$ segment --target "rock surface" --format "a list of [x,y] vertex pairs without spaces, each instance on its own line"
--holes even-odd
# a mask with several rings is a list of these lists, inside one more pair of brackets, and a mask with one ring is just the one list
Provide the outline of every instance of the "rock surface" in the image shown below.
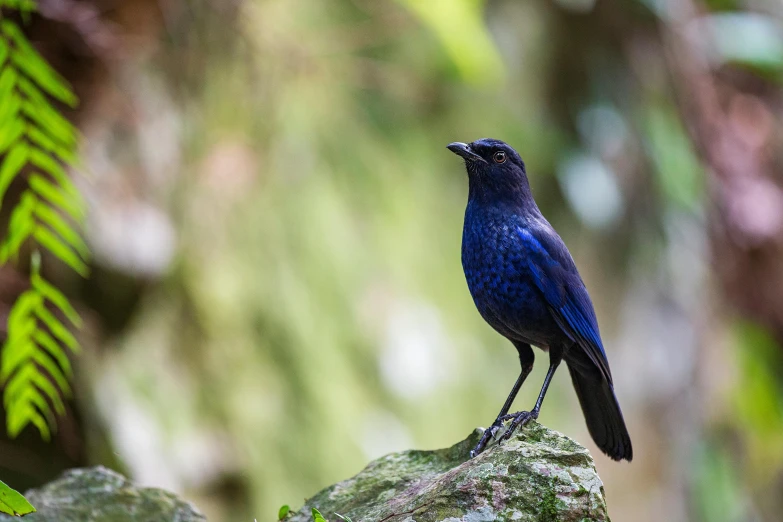
[[[25,493],[26,498],[35,506],[38,512],[23,517],[24,522],[203,522],[207,519],[194,507],[171,493],[158,489],[137,487],[119,473],[100,467],[69,470],[56,480],[38,489],[31,490]],[[23,519],[0,514],[0,521],[18,521]]]
[[385,456],[371,463],[355,477],[326,488],[307,501],[303,508],[288,518],[288,522],[312,521],[311,510],[314,506],[331,522],[340,522],[337,513],[356,522],[431,522],[534,521],[538,522],[609,521],[602,483],[588,451],[570,439],[534,422],[500,446],[494,445],[471,461],[467,455],[482,433],[478,429],[465,440],[448,449],[429,451],[406,451]]

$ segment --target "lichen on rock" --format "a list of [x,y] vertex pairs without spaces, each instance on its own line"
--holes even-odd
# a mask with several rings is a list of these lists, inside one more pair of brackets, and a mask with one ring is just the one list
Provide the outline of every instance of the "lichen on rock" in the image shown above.
[[501,445],[494,444],[476,458],[469,460],[469,452],[481,436],[482,430],[476,430],[465,440],[447,449],[428,451],[411,450],[384,456],[372,462],[356,476],[326,488],[307,501],[303,507],[290,518],[290,522],[303,522],[311,520],[311,510],[314,506],[330,521],[340,520],[337,514],[350,518],[354,522],[434,522],[533,521],[540,522],[609,521],[602,483],[588,451],[567,437],[536,423],[532,423]]
[[[206,518],[192,505],[180,499],[172,493],[154,488],[139,488],[117,472],[100,467],[69,470],[56,480],[40,488],[27,491],[25,496],[38,511],[24,517],[24,522],[205,522]],[[21,520],[19,518],[0,514],[0,522]]]

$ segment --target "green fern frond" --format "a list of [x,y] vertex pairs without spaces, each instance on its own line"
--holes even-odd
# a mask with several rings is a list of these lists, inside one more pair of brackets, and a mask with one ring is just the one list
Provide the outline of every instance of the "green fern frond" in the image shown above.
[[[8,412],[8,427],[10,436],[14,436],[29,423],[38,427],[42,437],[48,439],[56,425],[52,420],[55,414],[62,415],[65,411],[64,398],[70,398],[72,393],[68,380],[73,373],[64,346],[76,353],[80,348],[77,340],[68,328],[50,309],[57,309],[73,326],[81,325],[82,320],[61,292],[44,279],[38,271],[39,259],[33,259],[32,287],[18,298],[9,315],[8,338],[3,348],[0,369],[0,380],[5,386],[3,402]],[[46,420],[46,429],[41,429],[40,419]]]
[[[7,412],[7,430],[12,437],[31,424],[37,428],[44,439],[49,439],[56,426],[56,416],[65,413],[64,398],[70,398],[72,391],[69,381],[73,373],[67,351],[77,353],[81,348],[71,329],[82,327],[81,318],[65,296],[40,275],[40,250],[44,250],[82,276],[88,276],[89,249],[80,232],[86,215],[85,201],[67,172],[67,166],[74,166],[77,160],[78,131],[56,108],[62,104],[73,107],[79,102],[68,84],[29,43],[20,27],[0,14],[0,206],[13,183],[23,178],[27,185],[11,212],[8,230],[0,242],[0,263],[18,259],[25,244],[30,246],[32,265],[29,289],[18,298],[9,313],[7,338],[0,355],[0,382],[4,387],[3,403]],[[25,12],[34,10],[35,2],[20,0],[0,0],[0,8],[12,8]]]

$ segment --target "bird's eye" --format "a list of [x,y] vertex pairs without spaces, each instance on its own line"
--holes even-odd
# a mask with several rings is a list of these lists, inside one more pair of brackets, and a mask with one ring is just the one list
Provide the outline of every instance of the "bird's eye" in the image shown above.
[[499,164],[504,163],[506,160],[506,153],[502,151],[498,151],[494,153],[493,158],[494,161]]

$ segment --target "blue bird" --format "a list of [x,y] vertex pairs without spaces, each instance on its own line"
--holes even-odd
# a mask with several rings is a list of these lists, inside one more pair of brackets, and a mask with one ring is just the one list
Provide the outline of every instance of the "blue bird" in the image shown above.
[[[511,423],[500,442],[510,437],[514,430],[537,418],[551,380],[561,361],[565,360],[590,433],[597,446],[613,460],[632,460],[632,445],[613,387],[612,377],[590,297],[565,244],[538,208],[531,193],[524,162],[513,148],[500,140],[482,139],[469,144],[457,142],[448,145],[448,149],[464,159],[469,181],[469,195],[464,221],[462,245],[462,264],[469,289],[479,313],[498,332],[512,342],[520,356],[521,372],[498,416],[471,453],[472,458],[483,451],[491,437],[510,419]],[[549,352],[550,365],[538,398],[532,410],[512,414],[508,412],[520,388],[533,367],[534,355],[531,345]]]

